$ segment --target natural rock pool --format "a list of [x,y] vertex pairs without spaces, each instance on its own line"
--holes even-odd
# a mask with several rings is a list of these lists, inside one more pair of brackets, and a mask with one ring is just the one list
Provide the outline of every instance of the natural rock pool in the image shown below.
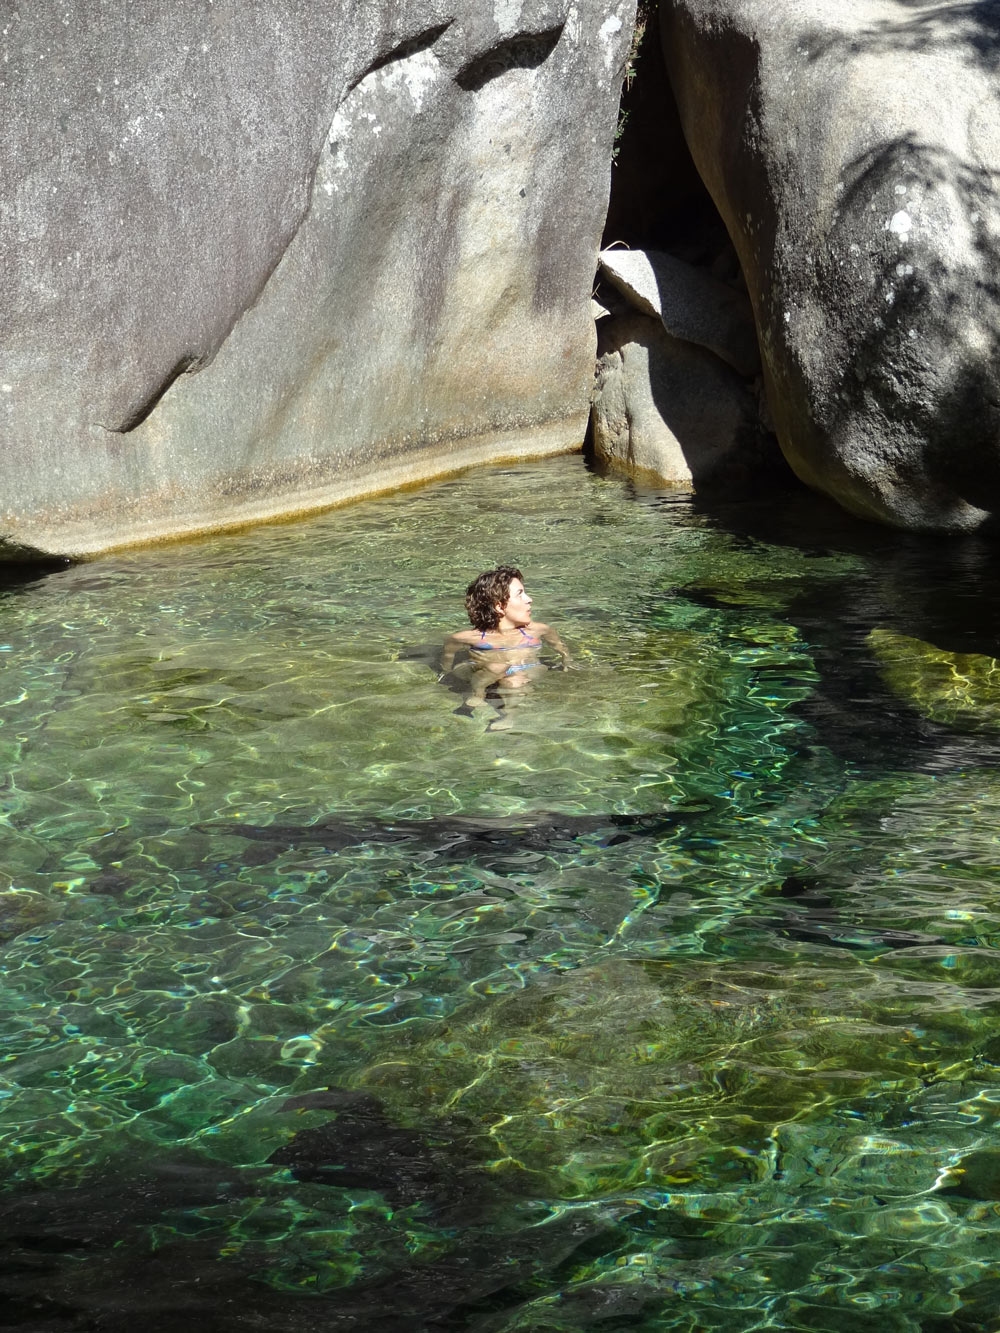
[[[1000,924],[994,577],[976,551],[910,543],[792,500],[727,509],[593,475],[577,457],[478,472],[299,523],[109,557],[0,593],[2,812],[0,1134],[7,1171],[0,1232],[5,1326],[35,1329],[392,1330],[966,1330],[994,1320],[1000,1229]],[[563,633],[580,670],[547,673],[510,708],[511,729],[491,733],[431,671],[444,634],[462,626],[464,584],[498,560],[519,563],[540,616]]]

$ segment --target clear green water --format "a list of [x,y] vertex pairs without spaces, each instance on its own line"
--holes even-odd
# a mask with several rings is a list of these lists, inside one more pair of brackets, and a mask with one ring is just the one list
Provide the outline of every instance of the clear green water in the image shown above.
[[[298,524],[100,560],[0,593],[0,752],[3,756],[0,1047],[0,1137],[5,1165],[0,1324],[35,1329],[190,1328],[564,1330],[967,1330],[996,1327],[1000,1293],[1000,894],[991,575],[978,556],[945,568],[943,554],[812,515],[805,499],[712,512],[682,496],[643,494],[568,458],[463,477]],[[509,731],[463,716],[430,667],[444,634],[461,626],[464,583],[498,560],[520,564],[540,615],[563,633],[580,669],[547,673],[509,709]]]

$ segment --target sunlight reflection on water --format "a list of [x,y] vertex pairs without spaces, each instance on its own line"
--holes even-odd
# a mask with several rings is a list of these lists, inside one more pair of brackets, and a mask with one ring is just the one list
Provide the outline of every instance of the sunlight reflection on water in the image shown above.
[[[950,611],[930,624],[919,594],[938,556],[885,560],[887,539],[837,519],[802,536],[782,504],[716,512],[677,494],[645,494],[566,459],[462,477],[297,524],[107,558],[4,593],[0,671],[3,843],[0,1135],[6,1154],[10,1309],[25,1328],[127,1318],[139,1267],[144,1309],[238,1329],[248,1279],[255,1315],[294,1331],[335,1312],[339,1327],[531,1329],[813,1329],[986,1327],[1000,1222],[997,840],[992,643]],[[492,733],[435,679],[436,655],[473,573],[498,561],[520,564],[540,615],[560,629],[581,670],[545,673],[510,709],[511,729]],[[956,704],[954,660],[960,651],[968,683]]]

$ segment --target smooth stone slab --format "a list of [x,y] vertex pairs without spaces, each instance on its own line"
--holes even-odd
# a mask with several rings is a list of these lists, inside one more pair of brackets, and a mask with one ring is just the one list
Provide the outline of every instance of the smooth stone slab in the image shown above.
[[760,359],[751,307],[747,297],[705,271],[688,264],[663,251],[611,249],[600,252],[601,272],[629,301],[637,311],[660,318],[666,331],[676,338],[695,343],[714,352],[743,376],[750,378],[759,373]]

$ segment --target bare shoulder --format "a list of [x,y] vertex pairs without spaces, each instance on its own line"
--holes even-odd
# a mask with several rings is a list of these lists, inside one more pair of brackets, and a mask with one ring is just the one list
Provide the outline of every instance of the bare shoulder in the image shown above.
[[478,640],[478,632],[472,629],[458,631],[448,636],[447,642],[451,642],[464,644],[474,642]]
[[541,636],[551,631],[551,627],[546,623],[532,620],[527,627],[529,631],[536,635]]

